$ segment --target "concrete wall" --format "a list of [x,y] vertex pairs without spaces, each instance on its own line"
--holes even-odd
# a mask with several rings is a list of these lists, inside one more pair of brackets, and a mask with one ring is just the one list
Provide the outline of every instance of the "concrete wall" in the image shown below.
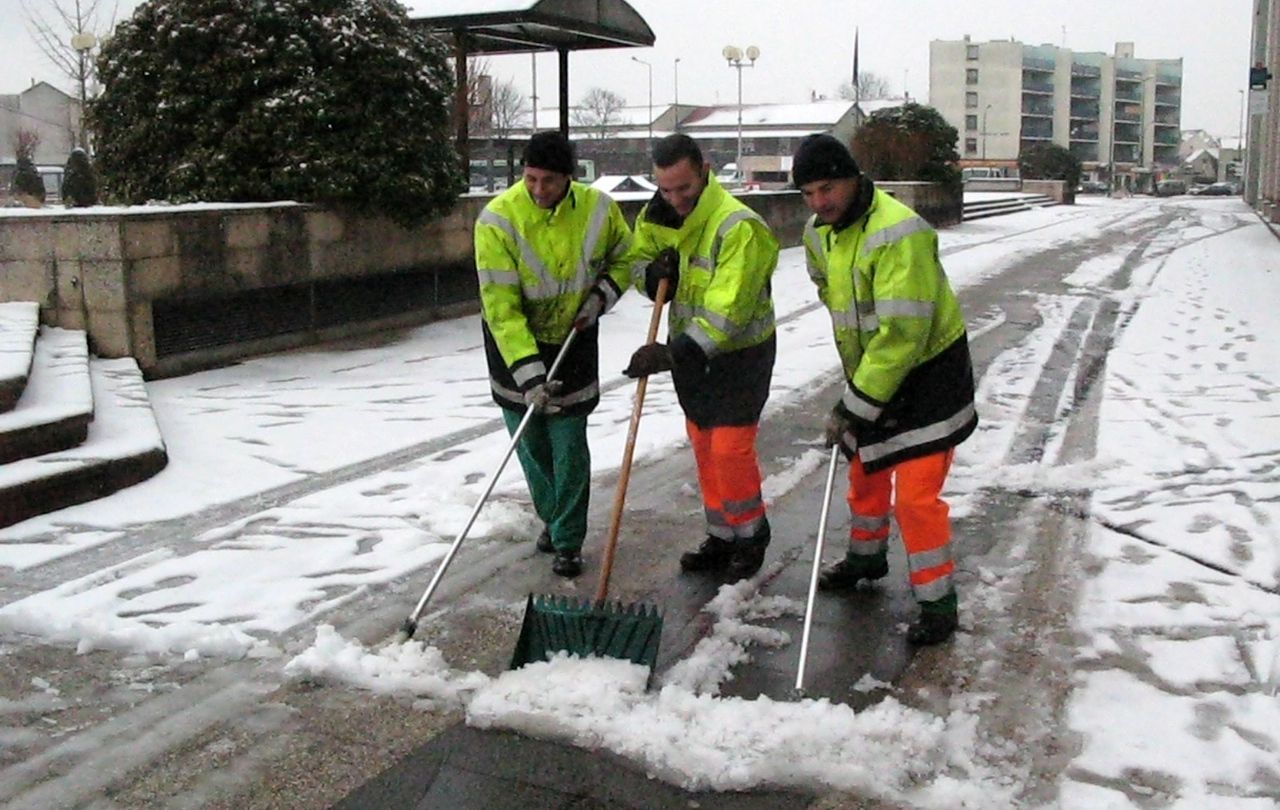
[[[444,218],[415,229],[405,229],[385,219],[354,217],[303,205],[137,207],[125,209],[48,209],[48,213],[0,216],[0,301],[37,301],[43,323],[87,331],[93,352],[104,357],[133,356],[149,377],[173,375],[251,355],[390,326],[424,322],[478,309],[473,298],[378,319],[299,329],[176,354],[157,352],[156,307],[186,306],[189,312],[227,308],[251,294],[284,289],[313,291],[334,280],[370,280],[404,271],[431,271],[430,279],[474,279],[471,227],[489,197],[468,195]],[[784,246],[798,245],[809,213],[797,191],[748,193],[741,198],[768,221]],[[927,183],[887,183],[882,186],[938,226],[960,222],[961,199]],[[644,201],[621,202],[627,221],[632,221]]]

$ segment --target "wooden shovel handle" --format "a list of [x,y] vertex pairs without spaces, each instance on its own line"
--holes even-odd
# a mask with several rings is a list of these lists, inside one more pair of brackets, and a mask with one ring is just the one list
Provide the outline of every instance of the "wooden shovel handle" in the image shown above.
[[[606,599],[620,528],[644,398],[647,388],[648,376],[638,379],[634,403],[612,510],[611,521],[606,540],[595,598],[595,603],[601,603]],[[647,336],[646,345],[655,343],[663,309],[667,299],[669,279],[662,279],[658,287]]]

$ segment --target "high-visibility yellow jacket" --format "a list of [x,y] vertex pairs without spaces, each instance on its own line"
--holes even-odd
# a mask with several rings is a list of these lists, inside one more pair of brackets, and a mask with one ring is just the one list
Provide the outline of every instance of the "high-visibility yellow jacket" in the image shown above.
[[695,207],[683,221],[658,193],[636,219],[634,244],[630,256],[633,282],[643,291],[645,267],[663,248],[674,247],[680,255],[679,283],[668,309],[668,341],[675,359],[674,384],[686,415],[701,427],[754,424],[766,400],[776,346],[771,279],[777,263],[779,243],[761,216],[727,193],[711,175]]
[[939,261],[936,232],[922,217],[861,177],[864,213],[845,227],[820,224],[811,216],[804,233],[807,269],[832,319],[835,340],[848,385],[840,403],[854,421],[860,459],[869,471],[953,447],[973,432],[977,425],[972,366],[962,312]]
[[[523,392],[545,381],[550,364],[570,332],[574,318],[589,294],[598,291],[608,312],[629,284],[628,257],[632,235],[616,203],[602,192],[574,181],[561,201],[552,209],[539,208],[522,182],[491,200],[479,216],[474,228],[475,254],[487,357],[494,400],[505,408],[524,409]],[[588,413],[599,399],[597,331],[594,327],[577,337],[555,378],[563,384],[553,400],[568,415]]]

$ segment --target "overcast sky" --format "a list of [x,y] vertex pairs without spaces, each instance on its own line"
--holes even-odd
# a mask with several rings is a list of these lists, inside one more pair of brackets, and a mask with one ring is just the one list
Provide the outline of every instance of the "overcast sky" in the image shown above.
[[[629,0],[657,35],[655,48],[578,53],[569,58],[574,102],[595,85],[616,91],[632,105],[647,105],[649,69],[630,60],[633,56],[651,63],[654,106],[670,103],[676,91],[675,58],[679,58],[679,96],[685,103],[735,103],[738,78],[719,54],[725,44],[757,45],[763,53],[753,69],[743,71],[743,102],[804,101],[814,93],[832,95],[850,78],[855,27],[860,28],[860,69],[884,76],[898,94],[904,85],[913,96],[928,100],[929,41],[970,36],[976,41],[1013,38],[1029,44],[1064,44],[1074,50],[1112,52],[1116,41],[1133,41],[1139,58],[1183,58],[1184,75],[1182,128],[1202,128],[1220,136],[1235,136],[1240,126],[1240,94],[1247,84],[1252,8],[1251,0],[988,0],[979,3],[950,0],[906,0],[890,3],[861,0]],[[19,92],[33,79],[44,79],[70,90],[70,83],[43,57],[25,28],[19,0],[0,0],[0,66],[0,93]],[[500,78],[512,78],[527,96],[532,73],[530,56],[492,58],[493,72]],[[552,106],[557,93],[555,56],[538,56],[540,106]],[[120,16],[127,16],[139,3],[135,0],[119,0]],[[69,5],[73,0],[27,0],[35,6]],[[428,10],[433,0],[408,0],[410,8]]]

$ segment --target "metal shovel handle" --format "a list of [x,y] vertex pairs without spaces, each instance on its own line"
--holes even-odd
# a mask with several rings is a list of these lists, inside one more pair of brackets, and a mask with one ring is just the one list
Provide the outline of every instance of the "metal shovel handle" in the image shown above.
[[[528,424],[535,411],[533,407],[527,407],[524,415],[513,433],[500,463],[490,477],[483,493],[475,504],[465,525],[459,533],[439,566],[414,610],[406,622],[406,626],[416,625],[418,619],[437,588],[443,576],[473,525],[479,513],[495,486],[509,460],[515,451]],[[552,380],[565,358],[578,330],[572,328],[547,374],[547,381]]]
[[815,548],[802,633],[795,690],[801,692],[803,687],[815,598],[822,560],[822,553],[839,454],[839,444],[832,447]]

